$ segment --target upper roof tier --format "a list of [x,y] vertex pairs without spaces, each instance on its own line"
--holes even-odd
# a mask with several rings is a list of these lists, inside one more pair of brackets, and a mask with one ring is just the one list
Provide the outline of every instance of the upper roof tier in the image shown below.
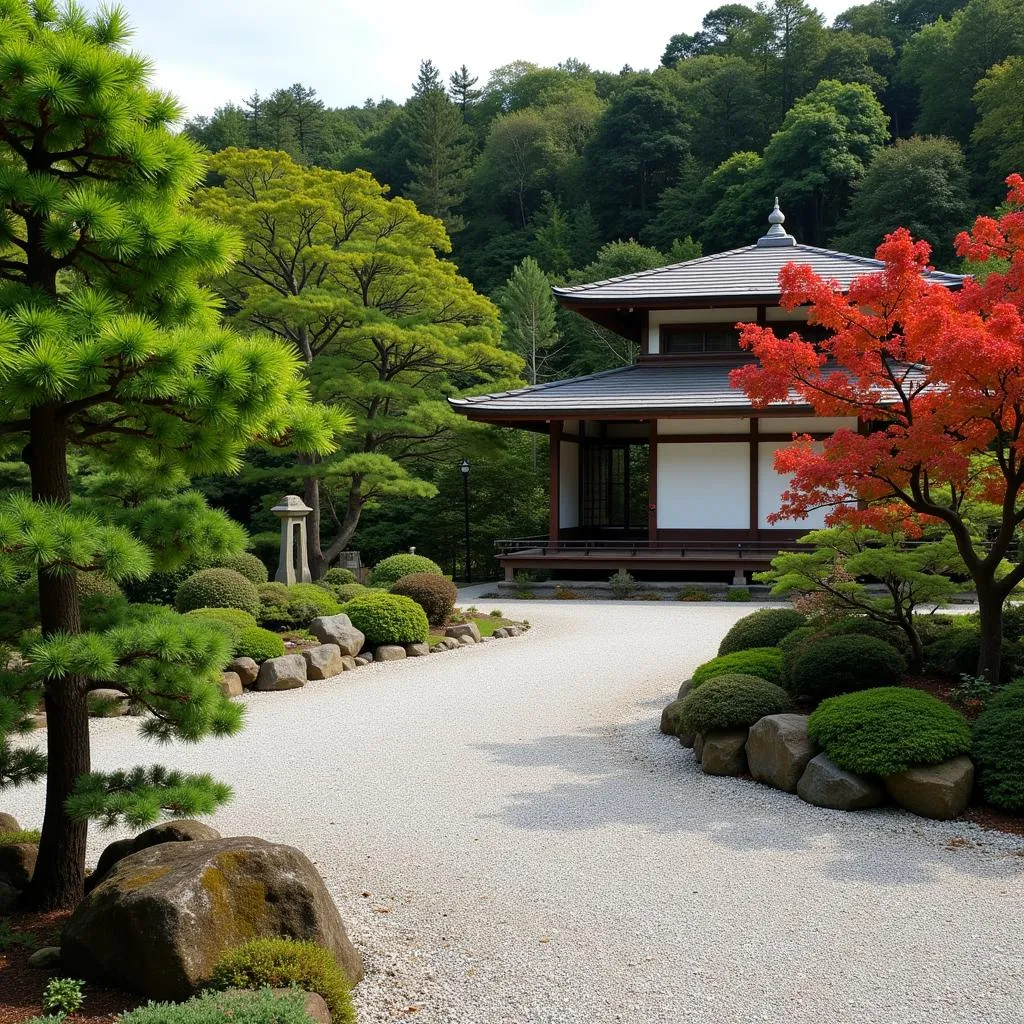
[[[781,268],[791,262],[809,265],[820,277],[835,281],[846,291],[856,277],[880,271],[885,265],[876,259],[801,244],[783,228],[784,218],[777,201],[769,217],[770,230],[754,244],[662,267],[586,284],[554,288],[554,294],[563,305],[582,311],[588,307],[636,305],[648,307],[678,303],[693,305],[705,300],[710,304],[722,305],[724,300],[776,300],[780,294],[778,279]],[[925,275],[928,280],[950,287],[960,287],[965,279],[962,275],[932,270]]]

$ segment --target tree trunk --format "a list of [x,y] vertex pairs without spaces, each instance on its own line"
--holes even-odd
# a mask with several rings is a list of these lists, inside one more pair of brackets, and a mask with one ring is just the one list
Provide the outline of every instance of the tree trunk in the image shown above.
[[[24,899],[29,906],[40,909],[69,909],[82,899],[84,887],[87,823],[74,821],[66,814],[65,803],[80,776],[90,771],[89,722],[87,704],[87,682],[83,677],[71,676],[47,682],[44,692],[47,727],[48,766],[44,817],[35,872]],[[70,485],[67,467],[67,428],[54,403],[32,409],[27,459],[30,469],[33,500],[70,504]],[[81,632],[77,584],[74,575],[56,574],[42,567],[38,574],[40,614],[43,637],[59,633],[76,634]]]
[[353,476],[348,495],[346,512],[340,523],[336,535],[324,553],[324,558],[328,564],[336,558],[342,551],[346,550],[356,531],[360,519],[363,503],[361,492],[362,476]]
[[[303,497],[306,505],[312,509],[306,520],[307,532],[306,536],[307,554],[311,575],[314,580],[321,579],[328,567],[321,545],[321,514],[319,484],[319,478],[312,474],[304,477],[304,490]],[[300,464],[312,465],[314,459],[310,456],[300,456]]]
[[1003,606],[1005,595],[989,582],[981,584],[975,581],[978,600],[981,640],[981,645],[977,673],[995,685],[999,684],[1000,676],[1003,632],[1002,627]]

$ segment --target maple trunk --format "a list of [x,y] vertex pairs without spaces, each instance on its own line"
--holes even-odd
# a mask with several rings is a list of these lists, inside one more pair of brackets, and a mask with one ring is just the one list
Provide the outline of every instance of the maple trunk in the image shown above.
[[980,651],[977,673],[995,685],[999,683],[1001,665],[1003,632],[1002,625],[1004,595],[1001,590],[988,581],[981,583],[976,582],[980,624]]
[[[47,681],[44,692],[47,727],[47,773],[45,807],[38,856],[32,880],[22,899],[31,908],[48,910],[72,908],[82,899],[84,888],[87,823],[71,820],[64,807],[79,777],[90,770],[89,724],[86,680],[78,675]],[[67,464],[67,428],[55,404],[34,407],[30,415],[31,424],[27,459],[30,469],[33,500],[69,504],[71,495]],[[74,574],[56,574],[43,567],[38,573],[39,602],[42,633],[45,637],[57,633],[76,634],[81,631],[77,584]]]

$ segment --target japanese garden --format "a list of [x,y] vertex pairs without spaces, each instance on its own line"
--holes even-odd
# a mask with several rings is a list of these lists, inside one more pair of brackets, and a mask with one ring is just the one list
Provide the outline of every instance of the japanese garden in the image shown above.
[[[679,14],[678,31],[644,30],[651,66],[607,71],[583,60],[595,38],[578,10],[580,57],[483,65],[524,37],[487,30],[451,68],[452,39],[427,34],[406,94],[332,106],[329,97],[380,89],[345,69],[344,48],[388,52],[380,27],[360,22],[331,59],[334,79],[265,88],[267,67],[314,78],[291,48],[302,31],[340,16],[315,0],[218,42],[240,60],[249,94],[204,77],[205,108],[163,89],[175,42],[154,59],[135,40],[168,13],[62,0],[0,1],[0,1024],[430,1024],[792,1020],[1020,1024],[1019,925],[1024,909],[1024,1],[876,0],[852,6],[768,0]],[[539,34],[565,25],[555,10],[523,13]]]

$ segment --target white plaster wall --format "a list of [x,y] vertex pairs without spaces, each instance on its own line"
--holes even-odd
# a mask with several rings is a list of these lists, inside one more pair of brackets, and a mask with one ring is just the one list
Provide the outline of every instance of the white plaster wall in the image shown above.
[[728,307],[715,309],[697,309],[651,310],[649,314],[648,354],[658,354],[660,350],[659,328],[663,324],[691,324],[753,322],[757,317],[757,307]]
[[579,457],[580,447],[577,443],[561,441],[560,446],[559,483],[559,524],[561,528],[570,528],[579,526]]
[[734,444],[726,443],[673,443],[658,445],[657,498],[657,521],[659,529],[746,529],[749,524],[749,446],[746,442]]
[[715,418],[659,419],[658,424],[658,433],[668,435],[717,434],[750,434],[750,418]]
[[788,442],[761,442],[758,446],[758,527],[762,529],[797,529],[807,531],[824,527],[827,509],[813,511],[804,519],[783,520],[770,525],[767,516],[780,510],[782,492],[788,487],[790,477],[776,472],[774,466],[775,453],[780,449],[790,446]]
[[796,416],[794,417],[761,417],[759,424],[759,428],[762,433],[830,433],[843,428],[856,430],[857,424],[857,417],[828,417]]

